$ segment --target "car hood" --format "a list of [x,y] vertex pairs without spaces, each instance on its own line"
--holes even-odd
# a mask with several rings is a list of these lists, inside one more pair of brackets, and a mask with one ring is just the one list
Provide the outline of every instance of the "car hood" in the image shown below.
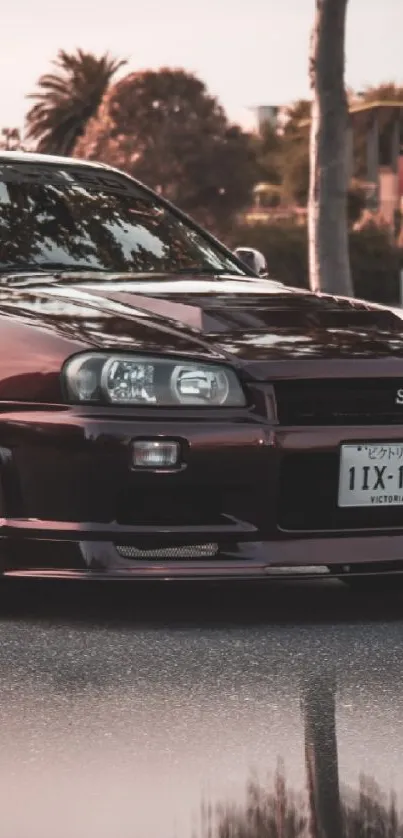
[[300,359],[360,359],[393,356],[403,359],[403,323],[398,314],[387,308],[360,301],[310,293],[267,280],[225,277],[210,278],[160,276],[152,280],[111,275],[101,280],[98,275],[85,274],[55,277],[49,283],[39,275],[15,278],[16,286],[0,292],[0,314],[27,322],[42,330],[51,331],[82,348],[112,348],[121,350],[189,354],[199,357],[228,359],[240,366]]

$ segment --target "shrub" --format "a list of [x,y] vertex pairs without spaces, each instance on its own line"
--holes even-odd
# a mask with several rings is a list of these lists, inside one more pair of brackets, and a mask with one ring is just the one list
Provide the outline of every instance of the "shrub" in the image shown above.
[[357,297],[389,305],[398,305],[400,301],[400,271],[403,267],[403,250],[395,245],[391,240],[388,230],[375,227],[365,227],[359,231],[350,232],[350,257],[355,293]]
[[257,249],[262,252],[266,259],[270,275],[290,286],[299,287],[308,287],[308,257],[306,227],[297,225],[291,221],[285,222],[275,222],[270,224],[240,225],[234,230],[231,239],[231,246],[249,246]]
[[[350,255],[353,280],[356,297],[388,305],[398,305],[400,300],[400,272],[403,268],[403,248],[397,247],[391,240],[387,231],[373,226],[350,232]],[[289,221],[255,225],[241,225],[234,229],[229,243],[231,247],[242,246],[249,246],[260,250],[266,258],[270,275],[289,286],[302,287],[309,287],[307,233],[306,226]]]

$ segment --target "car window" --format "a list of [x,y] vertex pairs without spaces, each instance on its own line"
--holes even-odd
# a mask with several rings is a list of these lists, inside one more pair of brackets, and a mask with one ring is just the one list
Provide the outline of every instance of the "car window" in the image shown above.
[[19,269],[31,265],[45,268],[59,265],[67,269],[84,268],[117,272],[166,273],[192,271],[243,274],[242,268],[204,236],[203,232],[185,222],[155,197],[123,176],[108,170],[69,166],[59,168],[55,166],[19,164],[0,164],[0,269]]

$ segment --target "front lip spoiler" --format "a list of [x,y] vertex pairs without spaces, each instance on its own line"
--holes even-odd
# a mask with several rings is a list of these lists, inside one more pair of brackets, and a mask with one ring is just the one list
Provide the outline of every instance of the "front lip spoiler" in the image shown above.
[[251,524],[237,519],[229,515],[221,515],[227,523],[195,526],[165,526],[125,525],[97,523],[65,522],[29,519],[0,519],[0,538],[57,541],[103,541],[130,544],[149,543],[158,542],[160,547],[183,544],[189,545],[206,541],[224,542],[233,541],[250,541],[259,534],[257,528]]
[[186,569],[176,566],[156,566],[152,568],[142,566],[133,568],[96,570],[86,568],[81,570],[73,569],[35,569],[7,570],[2,574],[5,578],[84,581],[97,581],[178,582],[195,582],[268,581],[308,581],[329,579],[374,578],[403,578],[403,561],[401,569],[331,573],[327,567],[270,567],[252,566],[246,567],[244,563],[233,563],[229,566],[222,563],[200,568],[187,565]]
[[148,582],[153,581],[209,581],[266,580],[270,578],[281,579],[307,579],[330,578],[330,574],[326,568],[286,568],[288,569],[257,566],[246,566],[244,562],[223,563],[212,560],[210,566],[191,566],[170,565],[140,566],[131,568],[79,569],[50,569],[8,570],[3,573],[4,577],[15,578],[65,579],[89,581],[94,580],[111,581],[115,580],[120,581],[136,580]]

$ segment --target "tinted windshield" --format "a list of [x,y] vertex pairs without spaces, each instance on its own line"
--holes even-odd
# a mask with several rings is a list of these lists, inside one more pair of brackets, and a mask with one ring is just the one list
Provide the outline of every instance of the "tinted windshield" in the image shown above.
[[100,270],[117,272],[166,273],[191,271],[242,274],[242,270],[200,233],[182,221],[155,198],[124,177],[107,170],[76,166],[58,167],[54,165],[6,164],[0,162],[0,270],[19,270],[31,267]]

